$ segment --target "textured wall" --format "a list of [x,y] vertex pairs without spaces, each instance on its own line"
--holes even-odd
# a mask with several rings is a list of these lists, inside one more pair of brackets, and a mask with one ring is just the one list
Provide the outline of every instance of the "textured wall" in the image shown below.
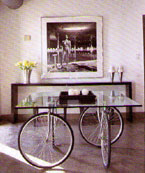
[[[13,65],[18,61],[24,59],[29,59],[38,61],[40,64],[41,56],[41,32],[40,17],[45,16],[103,16],[103,38],[104,60],[104,78],[90,79],[84,81],[109,81],[108,68],[112,65],[118,66],[123,65],[125,69],[124,77],[124,81],[133,81],[133,98],[144,105],[144,74],[143,39],[142,16],[145,10],[145,0],[131,0],[127,1],[121,0],[120,1],[114,0],[68,0],[70,1],[62,0],[25,0],[22,6],[16,10],[10,9],[1,3],[0,4],[0,75],[0,104],[1,114],[6,114],[10,113],[10,107],[11,97],[10,84],[13,82],[22,82],[21,71]],[[31,41],[24,41],[24,35],[31,35]],[[36,69],[32,74],[33,76],[32,82],[36,82]],[[134,111],[143,111],[143,108],[138,108]],[[117,75],[114,81],[118,81]]]

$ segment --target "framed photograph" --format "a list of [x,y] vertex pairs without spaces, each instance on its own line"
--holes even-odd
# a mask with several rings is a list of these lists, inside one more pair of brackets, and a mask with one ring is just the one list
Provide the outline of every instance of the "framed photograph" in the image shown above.
[[41,17],[42,31],[42,78],[90,78],[103,77],[103,57],[102,52],[103,54],[102,41],[102,17],[88,16],[82,16],[78,17]]

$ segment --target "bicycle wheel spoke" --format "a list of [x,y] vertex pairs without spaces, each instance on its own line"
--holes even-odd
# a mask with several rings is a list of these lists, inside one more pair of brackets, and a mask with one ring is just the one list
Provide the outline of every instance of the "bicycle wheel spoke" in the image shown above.
[[97,137],[96,136],[96,135],[100,129],[100,125],[98,125],[94,131],[91,132],[93,133],[88,134],[88,140],[94,143],[97,143],[98,144],[100,139]]
[[49,168],[57,165],[61,163],[67,159],[71,152],[73,148],[74,142],[74,138],[72,130],[68,123],[62,119],[62,118],[57,115],[51,114],[49,115],[45,113],[41,113],[33,117],[26,122],[22,127],[19,134],[18,143],[19,148],[21,153],[26,160],[31,164],[35,166],[43,168],[45,167]]
[[[101,108],[87,108],[82,114],[80,118],[79,125],[80,132],[82,136],[85,140],[87,142],[95,146],[101,146],[101,144],[99,136],[100,122],[99,117],[100,112],[104,109]],[[124,126],[122,117],[118,109],[114,108],[115,107],[110,107],[109,109],[108,107],[109,119],[111,134],[111,144],[112,144],[117,141],[120,137],[123,131],[123,128]]]

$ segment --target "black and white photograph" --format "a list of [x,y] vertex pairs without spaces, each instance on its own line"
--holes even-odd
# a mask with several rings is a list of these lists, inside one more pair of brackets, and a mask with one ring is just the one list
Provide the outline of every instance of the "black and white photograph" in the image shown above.
[[47,26],[47,55],[48,67],[48,71],[53,72],[82,72],[97,71],[96,61],[97,57],[96,38],[96,23],[94,22],[79,22],[75,23],[48,23]]
[[95,75],[101,74],[102,67],[101,62],[103,58],[101,54],[102,50],[101,44],[102,46],[101,31],[101,21],[94,19],[90,21],[91,17],[67,18],[59,18],[59,20],[56,18],[42,18],[42,37],[42,41],[44,46],[42,50],[42,56],[43,54],[45,73],[49,73],[49,77],[53,76],[55,79],[56,75],[55,74],[61,73],[61,75],[57,75],[57,77],[61,76],[61,78],[70,76],[73,77],[77,75],[79,77],[91,77]]

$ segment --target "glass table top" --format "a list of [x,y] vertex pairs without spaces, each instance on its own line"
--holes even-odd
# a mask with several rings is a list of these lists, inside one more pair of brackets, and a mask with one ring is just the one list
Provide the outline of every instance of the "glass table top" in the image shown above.
[[87,102],[83,103],[78,99],[71,100],[69,99],[66,101],[62,103],[59,98],[60,91],[59,93],[57,92],[45,92],[33,93],[29,95],[24,99],[20,101],[20,103],[14,107],[17,109],[34,108],[68,108],[95,107],[135,107],[142,106],[142,105],[131,99],[120,93],[118,93],[115,95],[113,95],[113,96],[106,92],[102,91],[93,91],[93,93],[95,96],[95,100],[92,102]]

